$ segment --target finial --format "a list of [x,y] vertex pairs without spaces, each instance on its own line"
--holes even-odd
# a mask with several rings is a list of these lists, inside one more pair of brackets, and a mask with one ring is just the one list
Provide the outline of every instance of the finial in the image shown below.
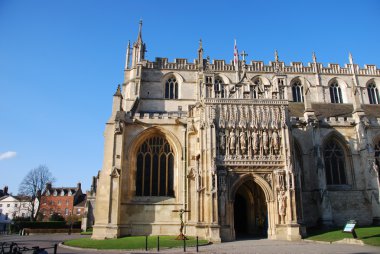
[[312,53],[312,58],[314,63],[317,63],[317,60],[315,52]]
[[142,19],[140,19],[139,24],[139,30],[138,37],[138,41],[142,41],[142,23],[143,25]]
[[349,52],[349,60],[350,64],[353,64],[353,58],[351,52]]
[[115,96],[120,96],[118,97],[122,96],[121,91],[120,85],[119,83],[116,91],[114,95]]
[[275,50],[275,61],[278,62],[279,61],[278,52],[279,51]]
[[202,39],[200,39],[199,42],[199,48],[202,48]]

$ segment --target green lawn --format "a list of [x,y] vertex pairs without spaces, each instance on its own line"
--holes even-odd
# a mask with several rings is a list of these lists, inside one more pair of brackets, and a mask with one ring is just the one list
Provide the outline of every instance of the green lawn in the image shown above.
[[[321,241],[332,242],[341,240],[345,238],[353,238],[351,233],[343,233],[341,228],[337,229],[328,230],[308,230],[308,235],[309,235],[306,239],[310,240]],[[380,246],[380,227],[378,226],[376,227],[366,227],[356,228],[355,230],[358,237],[358,240],[362,240],[365,244],[377,246]]]
[[[64,244],[70,246],[83,248],[104,249],[145,249],[145,236],[131,236],[115,239],[95,240],[88,238],[77,239],[65,241]],[[179,247],[183,246],[183,241],[179,240],[175,240],[176,236],[159,236],[160,244],[160,248],[166,248]],[[157,236],[148,236],[148,249],[157,249]],[[196,237],[187,237],[190,239],[186,241],[186,246],[196,246]],[[202,245],[209,243],[207,240],[199,240],[199,244]]]

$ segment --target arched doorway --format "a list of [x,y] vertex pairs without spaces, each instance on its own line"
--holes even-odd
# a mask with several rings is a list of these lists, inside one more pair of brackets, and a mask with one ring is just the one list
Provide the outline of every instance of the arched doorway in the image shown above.
[[238,188],[235,194],[234,205],[234,223],[235,235],[236,239],[242,238],[257,237],[267,237],[268,223],[268,211],[266,202],[265,195],[261,187],[252,180],[247,180]]

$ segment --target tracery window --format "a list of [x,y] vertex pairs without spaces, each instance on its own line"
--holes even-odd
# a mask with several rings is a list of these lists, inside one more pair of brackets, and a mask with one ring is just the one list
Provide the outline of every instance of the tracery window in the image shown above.
[[250,96],[252,99],[256,99],[257,97],[257,90],[255,89],[258,89],[254,86],[250,86]]
[[217,77],[214,82],[214,89],[216,97],[222,98],[226,98],[227,97],[227,93],[226,86],[221,78]]
[[292,89],[293,101],[296,102],[302,102],[304,101],[303,94],[303,88],[301,82],[298,80],[292,84]]
[[155,136],[149,138],[143,142],[137,153],[136,168],[136,196],[174,196],[173,184],[174,164],[174,154],[172,148],[166,139],[160,136]]
[[165,84],[165,99],[178,99],[178,84],[177,80],[173,77],[172,77],[168,79]]
[[341,89],[338,84],[337,82],[333,82],[330,86],[330,93],[331,103],[343,103],[342,93]]
[[378,88],[377,88],[375,83],[371,83],[367,86],[367,90],[370,104],[380,104],[379,95],[379,93]]
[[345,167],[345,156],[344,151],[340,144],[336,140],[332,139],[325,144],[324,150],[324,161],[326,173],[326,181],[327,185],[336,185],[347,184],[346,172]]

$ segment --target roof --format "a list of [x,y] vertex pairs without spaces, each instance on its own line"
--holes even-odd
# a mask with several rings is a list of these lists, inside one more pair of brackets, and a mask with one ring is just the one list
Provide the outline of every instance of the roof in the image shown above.
[[87,195],[86,194],[82,194],[77,200],[75,204],[74,203],[74,207],[85,207],[86,202],[87,198]]
[[[354,110],[352,104],[327,103],[314,103],[311,104],[313,111],[314,109],[316,117],[351,117]],[[304,103],[294,102],[289,102],[289,113],[291,117],[303,117],[304,113]],[[380,118],[380,104],[372,105],[366,104],[361,106],[367,116],[371,118]]]
[[62,187],[56,188],[52,187],[47,190],[44,191],[42,195],[46,195],[49,190],[50,195],[51,194],[54,194],[56,191],[56,195],[59,196],[66,196],[70,193],[72,194],[70,195],[75,195],[75,193],[80,189],[76,187]]

